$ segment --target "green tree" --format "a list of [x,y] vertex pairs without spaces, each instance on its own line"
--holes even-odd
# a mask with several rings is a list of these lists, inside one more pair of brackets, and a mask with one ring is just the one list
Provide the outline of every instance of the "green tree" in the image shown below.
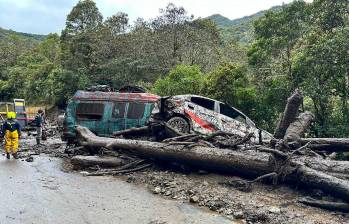
[[[303,77],[302,88],[305,94],[311,98],[313,103],[313,110],[316,116],[317,122],[316,135],[321,136],[330,136],[339,135],[348,132],[341,126],[348,126],[349,113],[348,108],[349,82],[349,74],[348,57],[349,43],[348,39],[349,35],[349,28],[340,28],[333,32],[324,34],[315,31],[309,34],[304,40],[304,47],[300,49],[298,53],[294,58],[294,72],[298,75]],[[331,126],[341,125],[337,131],[330,131]],[[336,108],[340,108],[338,111]]]
[[164,96],[176,95],[185,94],[199,94],[204,78],[201,72],[199,67],[197,66],[178,65],[173,69],[170,72],[165,78],[159,78],[155,83],[152,92]]
[[255,36],[256,38],[248,54],[250,64],[255,66],[258,70],[260,76],[267,73],[264,72],[268,69],[267,75],[271,75],[286,76],[288,83],[289,91],[292,91],[298,87],[298,81],[292,72],[292,55],[295,48],[297,48],[297,43],[300,37],[308,31],[306,22],[308,17],[308,5],[303,1],[296,1],[283,7],[282,10],[275,12],[271,11],[265,14],[265,16],[255,22],[254,26],[255,28]]
[[66,25],[65,29],[62,32],[61,38],[62,56],[62,64],[64,68],[85,76],[92,82],[96,74],[96,69],[99,58],[95,56],[98,46],[99,37],[98,33],[102,26],[103,18],[96,5],[92,0],[80,0],[77,4],[67,16]]

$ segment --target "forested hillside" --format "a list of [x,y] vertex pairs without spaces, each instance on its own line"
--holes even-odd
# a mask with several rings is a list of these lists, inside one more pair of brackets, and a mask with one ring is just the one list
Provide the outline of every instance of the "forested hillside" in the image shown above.
[[32,34],[26,33],[18,32],[11,30],[7,30],[0,27],[0,40],[10,39],[15,36],[19,38],[27,39],[29,41],[42,41],[45,37],[45,35]]
[[236,41],[244,45],[252,43],[254,36],[254,30],[253,23],[258,19],[263,16],[269,11],[277,12],[283,8],[280,6],[275,6],[267,10],[259,12],[252,15],[237,19],[231,20],[219,14],[215,14],[206,18],[210,19],[215,22],[218,28],[221,33],[222,37],[225,41]]
[[[348,1],[315,0],[311,3],[297,1],[276,10],[267,11],[255,17],[247,17],[231,25],[235,29],[233,41],[226,41],[228,37],[220,32],[216,23],[209,19],[195,19],[183,8],[170,4],[151,20],[140,19],[130,24],[127,13],[119,12],[108,18],[103,18],[93,0],[81,0],[67,16],[66,25],[61,34],[49,34],[43,41],[27,46],[25,41],[15,38],[8,43],[1,42],[0,55],[0,99],[9,99],[21,97],[33,102],[52,103],[63,106],[75,91],[96,84],[107,84],[117,88],[127,84],[142,86],[157,94],[166,95],[193,93],[211,97],[228,103],[244,111],[261,127],[272,130],[287,98],[294,89],[298,88],[302,90],[305,96],[304,109],[311,110],[316,116],[316,122],[309,136],[349,136],[349,112],[348,103],[349,89],[348,66],[349,38]],[[254,35],[245,35],[253,31]]]

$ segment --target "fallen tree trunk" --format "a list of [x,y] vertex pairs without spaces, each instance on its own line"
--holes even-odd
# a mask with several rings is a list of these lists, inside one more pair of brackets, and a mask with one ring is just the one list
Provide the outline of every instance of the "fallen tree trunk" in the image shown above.
[[81,156],[80,155],[72,157],[71,162],[74,166],[75,168],[90,167],[98,165],[98,166],[103,167],[118,167],[124,164],[124,161],[118,158],[114,157],[109,157],[89,156]]
[[299,90],[296,90],[287,100],[287,105],[286,103],[285,109],[279,120],[278,124],[274,132],[274,137],[278,139],[282,139],[284,136],[289,125],[294,121],[297,116],[299,107],[303,101],[303,97]]
[[306,113],[302,113],[290,124],[285,133],[284,139],[284,143],[295,142],[299,142],[301,138],[301,137],[308,128],[313,120],[314,119],[314,115],[313,114],[309,112],[304,112]]
[[198,167],[203,169],[228,173],[233,173],[241,176],[256,177],[274,172],[278,172],[282,169],[287,181],[299,183],[300,182],[305,185],[323,190],[329,193],[340,197],[344,200],[349,201],[349,181],[337,178],[316,170],[307,167],[302,163],[297,160],[283,161],[280,168],[280,163],[272,156],[268,153],[262,152],[258,152],[254,150],[247,150],[242,152],[225,149],[196,146],[197,147],[186,147],[182,145],[173,145],[164,143],[132,140],[107,138],[103,137],[98,137],[86,128],[82,127],[77,127],[77,131],[81,139],[81,143],[93,147],[105,147],[110,149],[121,150],[124,152],[129,153],[145,158],[170,162],[181,163]]
[[308,147],[315,150],[319,150],[331,152],[349,152],[349,138],[301,138],[299,142],[303,145],[310,143]]
[[150,132],[150,130],[149,126],[143,126],[145,127],[133,128],[128,129],[115,132],[113,132],[113,136],[130,135],[136,135],[143,134],[147,132]]
[[321,159],[317,158],[302,158],[298,159],[308,167],[310,167],[315,170],[324,172],[328,174],[342,179],[346,179],[349,180],[349,162],[347,161],[326,160]]
[[349,212],[349,205],[348,203],[334,202],[329,201],[317,200],[310,198],[303,198],[298,201],[301,203],[315,207],[321,208],[333,211]]

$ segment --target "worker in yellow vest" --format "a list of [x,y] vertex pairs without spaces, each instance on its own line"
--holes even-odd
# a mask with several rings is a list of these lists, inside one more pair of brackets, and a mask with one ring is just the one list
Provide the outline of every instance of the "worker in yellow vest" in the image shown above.
[[18,160],[18,153],[17,155],[18,145],[19,139],[21,135],[21,128],[19,123],[17,122],[16,117],[16,113],[14,112],[8,112],[7,115],[7,119],[4,123],[2,127],[1,136],[5,138],[5,148],[7,159],[10,159],[10,153],[12,152],[13,157]]

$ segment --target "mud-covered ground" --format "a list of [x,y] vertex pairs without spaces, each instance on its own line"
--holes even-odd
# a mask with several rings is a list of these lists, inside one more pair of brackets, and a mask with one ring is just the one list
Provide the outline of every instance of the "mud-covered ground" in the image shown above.
[[[172,200],[191,203],[195,206],[207,208],[217,213],[224,215],[234,223],[319,223],[349,223],[349,214],[328,211],[303,205],[297,202],[299,198],[303,197],[310,194],[315,197],[322,193],[316,190],[310,191],[306,191],[282,185],[274,186],[262,183],[255,183],[250,192],[241,191],[226,184],[232,180],[239,179],[239,177],[219,175],[202,171],[191,171],[187,168],[181,169],[177,167],[172,167],[155,165],[145,170],[129,174],[115,176],[116,179],[125,181],[141,187],[148,190],[152,193],[169,200]],[[49,138],[45,143],[45,146],[34,146],[35,140],[33,137],[28,137],[22,140],[21,156],[23,161],[31,161],[30,157],[34,159],[43,154],[47,154],[51,156],[64,158],[65,164],[65,169],[83,175],[85,171],[72,170],[69,161],[69,157],[64,152],[65,144],[60,141],[58,137]]]

